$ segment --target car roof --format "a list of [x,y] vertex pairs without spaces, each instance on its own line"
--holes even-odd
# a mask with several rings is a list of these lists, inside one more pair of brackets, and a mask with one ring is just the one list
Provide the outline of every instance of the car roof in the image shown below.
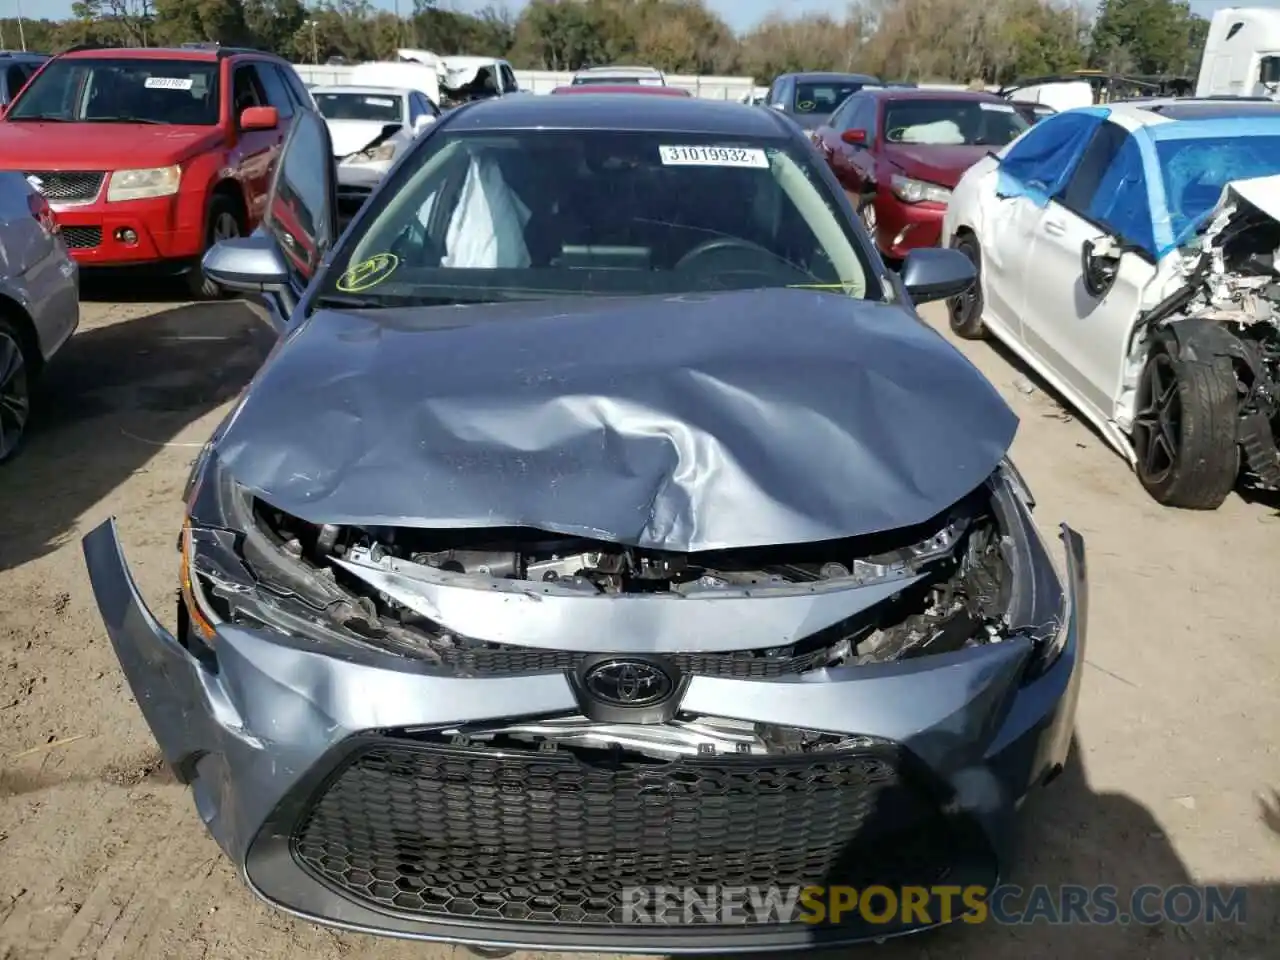
[[411,92],[408,88],[371,85],[321,85],[310,88],[313,94],[336,93],[347,94],[395,96],[404,97],[408,96]]
[[579,69],[574,75],[627,75],[660,76],[662,71],[650,66],[636,65],[605,65]]
[[281,59],[268,52],[254,49],[210,46],[140,48],[134,47],[99,47],[73,48],[59,55],[57,59],[126,59],[149,60],[187,60],[199,62],[210,62],[229,56],[249,55],[273,59]]
[[1008,102],[995,94],[985,91],[945,89],[933,89],[913,87],[876,87],[863,92],[880,100],[907,101],[914,100],[925,101],[948,100],[955,101]]
[[562,85],[551,90],[552,94],[563,94],[570,93],[580,96],[596,94],[630,94],[687,97],[692,96],[684,88],[664,85],[622,84],[592,83],[594,84]]
[[503,130],[545,128],[564,130],[599,130],[701,133],[710,136],[753,136],[770,139],[795,137],[795,128],[773,110],[733,102],[671,96],[633,96],[621,110],[619,94],[593,92],[570,96],[513,96],[487,99],[457,107],[448,117],[448,126],[469,130]]
[[831,81],[836,82],[851,81],[865,83],[880,83],[879,79],[872,75],[859,73],[829,72],[816,71],[818,72],[800,72],[781,75],[778,79],[791,78],[801,82],[818,82]]
[[1280,103],[1261,98],[1177,98],[1170,97],[1120,101],[1108,105],[1111,111],[1118,116],[1127,117],[1137,124],[1144,126],[1166,121],[1214,120],[1259,117],[1280,117]]

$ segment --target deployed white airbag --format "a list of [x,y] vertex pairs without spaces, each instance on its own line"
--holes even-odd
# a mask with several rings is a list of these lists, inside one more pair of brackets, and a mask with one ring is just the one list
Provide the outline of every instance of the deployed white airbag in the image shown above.
[[529,267],[531,259],[524,237],[524,228],[532,213],[508,187],[497,164],[493,160],[473,158],[470,162],[467,177],[446,234],[446,253],[441,262],[442,267],[469,269],[517,269]]
[[959,126],[953,121],[948,119],[935,122],[915,125],[903,128],[899,142],[911,144],[938,145],[962,145],[967,141]]

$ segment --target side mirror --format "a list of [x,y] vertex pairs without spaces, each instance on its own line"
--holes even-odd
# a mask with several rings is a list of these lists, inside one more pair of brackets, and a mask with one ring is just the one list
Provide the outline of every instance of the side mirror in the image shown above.
[[1084,241],[1082,248],[1082,282],[1088,294],[1096,299],[1106,295],[1115,283],[1123,250],[1111,237],[1105,236]]
[[289,279],[286,263],[274,239],[263,233],[221,241],[208,250],[202,259],[202,267],[206,276],[225,289],[238,292],[261,293],[287,287]]
[[417,117],[413,124],[413,133],[418,134],[425,130],[431,124],[434,119],[431,115],[422,114]]
[[867,135],[865,130],[857,129],[850,129],[842,132],[840,136],[842,141],[846,144],[857,146],[866,146]]
[[245,131],[264,130],[273,130],[279,126],[279,116],[277,108],[270,106],[247,107],[240,115],[240,129]]
[[957,297],[968,291],[977,280],[977,271],[972,261],[961,251],[945,248],[919,248],[909,252],[904,261],[900,276],[906,291],[916,305]]

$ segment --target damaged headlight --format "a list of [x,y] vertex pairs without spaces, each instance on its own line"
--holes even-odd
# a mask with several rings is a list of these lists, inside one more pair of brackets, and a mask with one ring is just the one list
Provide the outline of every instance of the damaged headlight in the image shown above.
[[179,618],[194,639],[212,649],[219,629],[229,622],[260,626],[307,639],[320,650],[349,656],[363,638],[369,639],[368,649],[383,653],[398,646],[396,637],[380,635],[375,611],[360,607],[360,599],[351,597],[333,579],[297,561],[282,545],[270,540],[255,520],[252,494],[235,481],[211,449],[204,450],[198,460],[188,489],[187,514],[179,541],[181,556],[181,603]]
[[[997,508],[1011,544],[1016,576],[1019,585],[1008,613],[1010,633],[1026,636],[1034,642],[1036,650],[1027,672],[1027,680],[1041,676],[1051,668],[1062,655],[1070,638],[1073,611],[1071,591],[1052,558],[1050,547],[1035,526],[1031,513],[1035,504],[1026,482],[1007,458],[994,475]],[[1063,543],[1069,552],[1072,546]]]
[[344,163],[356,165],[365,164],[387,163],[393,160],[396,154],[396,147],[394,143],[387,142],[357,153],[347,158]]
[[912,204],[923,202],[932,202],[942,204],[948,204],[951,197],[951,190],[941,186],[924,181],[900,175],[892,175],[891,180],[891,189],[895,196],[905,203]]

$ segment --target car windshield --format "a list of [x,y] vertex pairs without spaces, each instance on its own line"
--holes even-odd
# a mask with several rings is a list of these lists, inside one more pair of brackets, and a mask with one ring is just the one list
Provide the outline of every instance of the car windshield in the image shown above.
[[473,302],[570,296],[671,294],[792,286],[878,299],[882,295],[849,220],[841,211],[804,144],[644,132],[531,130],[499,133],[438,133],[425,141],[376,196],[355,231],[338,252],[322,284],[321,296],[350,301],[353,293],[369,305]]
[[1226,185],[1232,181],[1280,174],[1280,136],[1233,136],[1225,137],[1162,140],[1155,143],[1157,159],[1164,184],[1172,234],[1176,242],[1184,241],[1200,224],[1216,205]]
[[103,122],[214,126],[219,121],[218,66],[215,62],[189,60],[69,58],[54,60],[26,87],[6,116],[9,121]]
[[381,122],[386,123],[401,122],[403,118],[403,102],[400,96],[390,93],[370,93],[358,92],[329,93],[313,90],[313,97],[322,115],[329,120],[348,120]]
[[851,80],[846,81],[798,82],[793,103],[793,111],[798,114],[829,115],[849,96],[869,85],[869,81]]
[[925,145],[977,145],[999,147],[1009,144],[1032,125],[1030,118],[1008,103],[976,100],[946,99],[929,100],[909,99],[886,103],[883,127],[886,142]]

